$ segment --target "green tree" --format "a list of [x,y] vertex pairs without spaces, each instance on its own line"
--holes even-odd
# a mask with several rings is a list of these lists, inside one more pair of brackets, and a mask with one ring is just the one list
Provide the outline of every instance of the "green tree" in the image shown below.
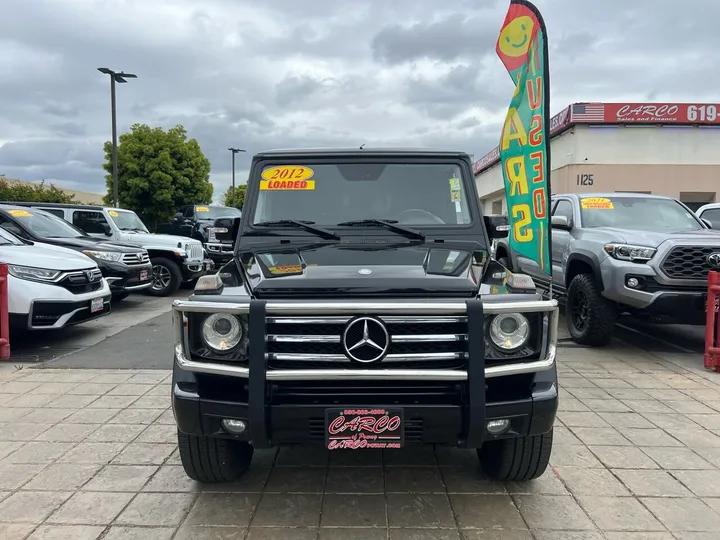
[[28,184],[17,182],[9,182],[4,179],[0,179],[0,200],[5,201],[30,202],[63,203],[76,203],[78,202],[73,195],[59,189],[52,184],[46,187],[44,179],[38,184]]
[[[235,207],[242,209],[244,202],[247,187],[244,183],[243,185],[236,186],[235,191]],[[227,190],[223,196],[222,202],[225,206],[232,207],[233,205],[233,189],[231,185]]]
[[[161,223],[170,221],[179,206],[190,204],[209,204],[212,199],[213,187],[209,180],[210,164],[196,140],[187,138],[187,132],[181,124],[165,131],[161,128],[153,128],[144,124],[134,124],[129,132],[120,135],[117,154],[118,170],[118,187],[120,207],[135,210],[152,231]],[[104,146],[106,162],[103,166],[106,171],[107,194],[104,198],[105,204],[112,205],[113,197],[112,174],[112,142],[106,142]]]

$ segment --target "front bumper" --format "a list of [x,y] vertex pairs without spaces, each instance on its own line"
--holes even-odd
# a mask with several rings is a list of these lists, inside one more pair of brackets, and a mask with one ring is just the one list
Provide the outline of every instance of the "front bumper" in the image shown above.
[[149,261],[147,264],[139,265],[127,265],[123,263],[105,263],[101,268],[103,275],[106,279],[112,293],[140,291],[152,287],[153,279],[152,265]]
[[[324,443],[324,415],[327,408],[387,407],[404,409],[406,442],[479,448],[485,440],[545,433],[552,428],[557,408],[557,375],[555,366],[558,314],[557,301],[538,301],[483,305],[482,301],[434,303],[411,302],[342,304],[338,303],[267,302],[254,300],[245,304],[185,301],[175,301],[172,308],[175,342],[173,380],[173,409],[179,429],[188,434],[249,440],[257,448],[289,444]],[[297,314],[312,315],[369,313],[379,314],[416,314],[467,315],[468,328],[483,328],[485,315],[513,312],[547,312],[547,331],[541,359],[488,366],[485,362],[484,331],[470,332],[468,339],[468,360],[464,369],[267,369],[265,316]],[[188,357],[184,312],[249,313],[249,358],[247,366],[193,361]],[[240,435],[230,435],[221,428],[222,419],[238,419],[246,422],[248,430]],[[497,437],[486,431],[487,422],[493,419],[509,419],[511,428]],[[219,392],[206,392],[209,387]]]
[[[101,288],[95,291],[79,294],[74,294],[59,286],[19,279],[10,276],[8,281],[9,297],[9,311],[14,324],[30,330],[41,330],[58,329],[67,326],[86,322],[110,314],[110,306],[111,292],[108,283],[103,279]],[[102,299],[103,309],[95,312],[91,312],[92,301],[96,299]]]
[[194,261],[184,260],[181,267],[181,273],[183,281],[190,281],[200,277],[213,269],[214,265],[213,261],[209,259],[204,259],[202,260],[192,260]]
[[[620,261],[607,257],[601,264],[601,270],[604,286],[603,296],[628,309],[633,315],[650,318],[656,322],[666,322],[692,324],[705,324],[705,306],[707,295],[707,285],[700,280],[696,283],[669,279],[653,265]],[[638,287],[627,286],[629,278],[635,278],[639,283]]]

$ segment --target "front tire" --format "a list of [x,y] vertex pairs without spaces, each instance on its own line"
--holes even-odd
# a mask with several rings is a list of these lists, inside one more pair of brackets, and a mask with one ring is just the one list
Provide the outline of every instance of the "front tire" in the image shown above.
[[482,470],[489,478],[499,481],[506,481],[523,482],[535,479],[541,476],[547,468],[552,449],[553,430],[545,434],[505,439],[486,442],[477,452]]
[[188,435],[178,431],[178,443],[181,462],[188,477],[201,483],[221,483],[234,481],[241,477],[248,469],[252,460],[254,449],[249,443],[234,440]]
[[503,266],[508,270],[512,272],[513,271],[511,262],[508,257],[504,256],[498,259],[497,262]]
[[617,317],[617,311],[614,304],[602,296],[593,275],[589,274],[581,274],[574,277],[569,286],[567,294],[566,317],[568,330],[573,340],[577,343],[590,346],[604,346],[610,342]]
[[163,257],[156,257],[151,260],[153,276],[153,282],[151,287],[147,289],[148,293],[154,296],[167,296],[176,292],[180,286],[182,280],[182,276],[179,266],[173,261]]

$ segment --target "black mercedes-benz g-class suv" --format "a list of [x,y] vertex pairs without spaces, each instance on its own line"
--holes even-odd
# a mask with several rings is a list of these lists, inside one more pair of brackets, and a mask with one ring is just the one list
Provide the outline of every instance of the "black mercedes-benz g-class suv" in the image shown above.
[[395,149],[268,150],[253,157],[243,215],[229,224],[227,234],[235,241],[234,258],[214,275],[202,276],[189,300],[173,302],[175,340],[172,394],[182,464],[189,477],[205,483],[235,480],[248,468],[255,448],[317,444],[333,452],[387,450],[420,443],[477,449],[482,468],[494,479],[525,481],[541,475],[548,465],[558,398],[556,355],[558,302],[541,300],[530,277],[511,273],[489,257],[490,240],[507,234],[507,219],[482,217],[469,156],[459,152]]

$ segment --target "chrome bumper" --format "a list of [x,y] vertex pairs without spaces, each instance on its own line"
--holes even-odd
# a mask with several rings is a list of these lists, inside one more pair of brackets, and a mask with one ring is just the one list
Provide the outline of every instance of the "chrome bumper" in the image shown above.
[[[462,315],[466,314],[466,304],[462,302],[358,302],[354,303],[328,302],[268,302],[266,306],[267,315],[354,315],[371,313],[382,316],[403,314]],[[384,381],[412,380],[429,381],[464,381],[468,379],[468,371],[452,369],[445,370],[403,369],[370,370],[366,369],[275,369],[267,371],[265,379],[279,381],[347,380]],[[185,371],[242,378],[249,378],[249,367],[194,361],[188,357],[183,312],[248,314],[250,303],[230,303],[175,300],[173,304],[174,352],[176,365]],[[548,333],[545,358],[534,361],[490,366],[485,368],[485,378],[491,378],[544,371],[554,368],[556,358],[559,311],[557,300],[484,304],[483,309],[485,314],[548,312]]]

